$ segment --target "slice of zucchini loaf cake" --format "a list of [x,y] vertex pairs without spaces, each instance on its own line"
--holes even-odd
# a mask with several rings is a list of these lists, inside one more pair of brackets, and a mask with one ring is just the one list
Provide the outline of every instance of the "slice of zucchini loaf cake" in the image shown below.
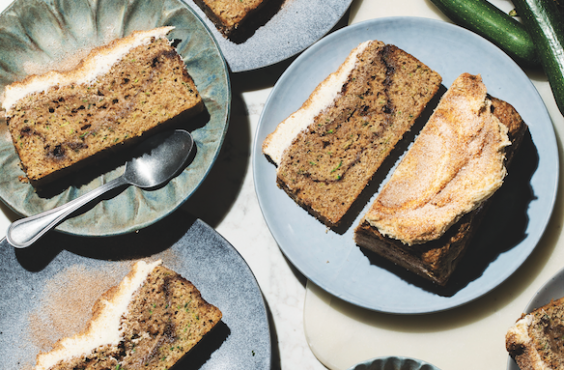
[[48,182],[86,162],[97,154],[129,142],[155,129],[170,119],[182,113],[187,117],[200,113],[203,109],[202,99],[182,60],[166,36],[174,27],[162,27],[147,31],[139,31],[95,49],[72,70],[63,72],[52,71],[42,75],[31,75],[6,87],[2,104],[14,145],[28,179],[35,184]]
[[527,126],[517,112],[510,104],[489,96],[481,76],[462,73],[442,97],[430,119],[378,195],[356,229],[354,237],[357,244],[386,258],[392,262],[440,285],[445,285],[461,260],[489,205],[492,197],[504,182],[508,166],[527,130]]
[[272,3],[277,3],[280,1],[268,0],[193,0],[214,24],[220,33],[227,38],[232,38],[235,33],[239,33],[245,29],[254,19],[260,11]]
[[136,263],[130,272],[120,283],[103,294],[93,307],[93,315],[83,332],[58,341],[50,352],[39,353],[34,370],[88,370],[123,369],[132,370],[139,369],[156,370],[169,369],[199,342],[222,318],[222,313],[218,308],[206,302],[194,285],[175,272],[161,265],[160,261],[149,263],[142,261]]
[[564,297],[552,301],[545,305],[534,310],[528,314],[523,314],[519,320],[509,329],[506,335],[506,348],[511,357],[515,360],[521,370],[551,370],[564,369]]
[[440,75],[409,54],[395,46],[376,41],[367,41],[355,48],[338,70],[327,77],[314,91],[300,109],[283,121],[263,142],[263,151],[277,166],[277,183],[294,200],[328,226],[335,228],[397,143],[410,128],[439,89],[442,80]]

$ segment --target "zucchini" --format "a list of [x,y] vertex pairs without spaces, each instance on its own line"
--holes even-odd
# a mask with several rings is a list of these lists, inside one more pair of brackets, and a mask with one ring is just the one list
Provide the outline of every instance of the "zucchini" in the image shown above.
[[430,0],[434,5],[453,22],[474,32],[489,40],[503,50],[516,62],[523,67],[540,67],[540,65],[534,43],[526,28],[518,21],[485,0]]
[[562,0],[554,0],[555,3],[562,17],[564,17],[564,1]]
[[513,0],[514,5],[523,22],[531,36],[537,48],[540,61],[546,74],[557,105],[562,115],[564,115],[564,21],[562,20],[560,11],[555,2],[550,0]]

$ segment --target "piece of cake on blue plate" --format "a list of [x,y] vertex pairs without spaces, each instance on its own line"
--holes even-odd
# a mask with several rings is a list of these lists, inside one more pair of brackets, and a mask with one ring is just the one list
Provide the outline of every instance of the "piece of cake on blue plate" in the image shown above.
[[116,286],[104,293],[94,305],[92,318],[82,332],[70,337],[59,340],[51,351],[40,353],[37,357],[35,370],[97,370],[108,369],[133,370],[137,369],[154,370],[169,369],[199,342],[222,318],[222,313],[218,308],[205,301],[196,287],[177,273],[161,265],[161,260],[149,263],[141,261],[134,265],[129,274]]

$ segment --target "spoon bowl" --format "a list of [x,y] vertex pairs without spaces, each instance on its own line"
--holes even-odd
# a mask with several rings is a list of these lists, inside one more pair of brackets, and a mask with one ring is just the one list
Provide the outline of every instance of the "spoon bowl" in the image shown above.
[[123,175],[57,208],[32,216],[18,220],[11,224],[7,231],[6,238],[11,245],[17,248],[24,248],[31,245],[83,206],[98,198],[107,192],[121,186],[132,185],[144,189],[152,190],[164,185],[184,168],[193,152],[194,142],[190,133],[184,130],[177,130],[162,132],[147,139],[137,146],[132,153],[132,159],[126,163]]
[[153,189],[166,183],[183,169],[193,150],[194,142],[189,132],[182,130],[173,130],[175,131],[164,132],[160,134],[149,138],[138,146],[133,153],[133,158],[126,163],[126,168],[123,177],[130,185],[145,189]]

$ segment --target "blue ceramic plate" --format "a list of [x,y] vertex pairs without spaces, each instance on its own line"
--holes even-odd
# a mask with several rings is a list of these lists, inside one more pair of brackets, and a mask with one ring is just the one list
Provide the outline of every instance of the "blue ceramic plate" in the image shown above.
[[232,72],[243,72],[257,69],[277,63],[291,57],[305,49],[329,32],[343,16],[353,0],[286,0],[280,10],[267,22],[256,30],[254,34],[243,42],[235,43],[225,38],[192,0],[185,0],[200,16],[212,31],[217,40],[219,45]]
[[[99,276],[106,280],[115,277],[116,285],[129,270],[133,259],[148,257],[152,260],[162,259],[164,265],[172,269],[193,283],[201,293],[203,298],[220,309],[223,315],[221,322],[207,334],[193,351],[189,352],[176,368],[208,370],[226,369],[235,370],[271,370],[272,348],[267,310],[258,284],[253,274],[239,253],[228,242],[202,221],[189,220],[176,212],[165,225],[145,229],[136,234],[109,237],[102,243],[96,238],[85,238],[57,233],[50,234],[27,250],[15,249],[4,240],[0,241],[0,356],[0,369],[17,369],[32,368],[38,351],[46,344],[41,335],[46,335],[52,343],[64,333],[71,335],[67,325],[76,325],[75,332],[79,330],[77,313],[91,308],[82,306],[88,301],[89,293],[81,294],[83,290],[96,286]],[[53,297],[53,286],[58,294],[66,293],[63,301]],[[71,317],[66,321],[59,311],[67,312]],[[78,285],[82,286],[78,293],[71,294]],[[67,250],[60,251],[61,245],[65,245]],[[66,279],[70,274],[74,281]]]
[[[0,15],[0,95],[6,85],[23,78],[30,73],[35,73],[63,56],[104,44],[115,38],[124,36],[135,30],[150,29],[158,26],[171,25],[177,27],[168,36],[172,39],[181,40],[176,49],[181,55],[202,96],[209,115],[203,114],[204,119],[192,133],[197,145],[197,153],[194,161],[165,187],[152,191],[144,191],[131,187],[110,200],[102,202],[88,212],[64,222],[57,229],[71,234],[93,236],[105,236],[135,231],[160,219],[181,205],[196,189],[208,173],[218,154],[227,129],[231,94],[226,64],[212,35],[200,19],[189,7],[179,0],[152,1],[148,0],[124,0],[110,1],[76,0],[46,1],[32,0],[17,0]],[[111,170],[79,187],[72,186],[53,196],[38,196],[31,185],[21,182],[19,177],[24,175],[19,166],[19,160],[11,142],[4,118],[0,118],[0,198],[17,213],[28,216],[59,206],[102,184],[120,176],[124,166]]]
[[426,362],[416,359],[392,356],[393,357],[380,357],[361,363],[349,368],[348,370],[440,370],[440,369]]
[[[531,253],[544,231],[554,206],[559,170],[557,147],[551,120],[540,96],[522,70],[500,50],[484,39],[464,29],[444,22],[421,18],[395,17],[376,19],[350,26],[328,36],[312,46],[296,59],[275,85],[263,111],[256,134],[253,151],[253,165],[255,185],[261,208],[269,228],[284,254],[306,277],[331,294],[353,304],[376,311],[405,314],[427,313],[444,310],[464,304],[494,289],[517,269]],[[356,45],[370,39],[378,39],[404,49],[441,74],[445,87],[463,72],[481,74],[490,94],[511,103],[528,123],[531,136],[526,138],[509,176],[504,186],[498,193],[471,247],[445,288],[440,288],[401,269],[356,246],[353,240],[354,229],[371,203],[370,198],[351,216],[352,220],[336,232],[328,229],[291,200],[276,184],[275,166],[261,153],[261,145],[266,136],[274,130],[278,123],[300,107],[320,81],[337,68]],[[375,184],[372,195],[376,192],[379,184]],[[386,175],[380,174],[378,182]]]
[[[552,300],[555,300],[564,297],[564,269],[562,269],[549,280],[536,294],[531,300],[523,311],[524,313],[528,313],[538,308],[547,304]],[[507,369],[510,370],[521,370],[520,369],[516,362],[509,356],[508,359]],[[517,314],[516,321],[519,314]]]

